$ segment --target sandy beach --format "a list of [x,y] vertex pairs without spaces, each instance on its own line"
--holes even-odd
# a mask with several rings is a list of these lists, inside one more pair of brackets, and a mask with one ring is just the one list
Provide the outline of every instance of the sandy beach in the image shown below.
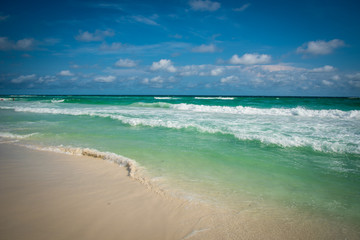
[[346,239],[357,239],[360,235],[350,229],[335,227],[331,223],[301,218],[284,218],[282,214],[259,214],[258,209],[250,208],[241,212],[233,212],[229,210],[215,208],[204,204],[194,203],[157,194],[140,183],[129,177],[126,170],[113,163],[95,158],[32,150],[17,145],[2,143],[0,147],[0,239],[7,239]]

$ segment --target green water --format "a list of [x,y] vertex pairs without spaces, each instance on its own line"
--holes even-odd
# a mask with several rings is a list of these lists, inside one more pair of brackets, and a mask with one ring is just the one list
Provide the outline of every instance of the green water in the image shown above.
[[175,190],[182,196],[191,199],[207,201],[234,209],[242,209],[250,204],[274,206],[295,209],[356,224],[360,222],[360,100],[343,98],[277,98],[249,97],[203,98],[174,96],[170,98],[147,96],[14,96],[14,102],[10,96],[2,96],[7,100],[0,102],[0,136],[2,140],[13,140],[23,144],[43,146],[69,146],[77,148],[91,148],[99,151],[115,153],[134,160],[165,188]]

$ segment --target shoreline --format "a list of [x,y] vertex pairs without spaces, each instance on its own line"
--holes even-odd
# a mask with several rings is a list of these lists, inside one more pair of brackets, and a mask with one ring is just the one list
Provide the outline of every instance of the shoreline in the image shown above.
[[310,219],[293,218],[279,213],[275,215],[265,209],[256,209],[252,208],[239,212],[216,208],[204,204],[194,203],[180,199],[164,197],[129,177],[126,168],[112,163],[88,156],[77,156],[60,153],[39,151],[8,143],[0,143],[0,239],[151,239],[346,239],[357,239],[360,235],[356,230],[339,227],[334,227],[335,223],[324,222]]

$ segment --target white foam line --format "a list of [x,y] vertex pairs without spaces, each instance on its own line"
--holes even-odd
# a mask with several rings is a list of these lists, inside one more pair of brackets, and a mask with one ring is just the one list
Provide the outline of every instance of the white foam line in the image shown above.
[[[270,108],[266,109],[238,106],[236,107],[220,106],[198,105],[181,103],[182,104],[173,104],[161,102],[155,103],[143,103],[139,102],[134,106],[148,107],[171,108],[177,110],[196,112],[215,113],[249,115],[262,115],[285,116],[315,117],[342,119],[349,120],[356,119],[360,119],[360,110],[343,111],[335,109],[323,110],[313,110],[300,107],[285,109],[287,108]],[[85,108],[81,109],[69,109],[47,108],[18,107],[17,107],[12,107],[2,106],[0,109],[13,109],[14,111],[40,113],[62,114],[77,115],[89,115],[103,112],[105,111],[99,110],[94,111],[94,110]]]
[[166,195],[163,189],[160,188],[158,184],[153,182],[157,182],[145,177],[145,169],[138,164],[135,160],[110,152],[102,152],[95,149],[87,148],[80,148],[64,146],[52,146],[48,147],[31,145],[28,144],[27,145],[14,143],[17,145],[25,147],[30,149],[42,151],[52,152],[72,155],[79,156],[86,156],[95,158],[99,158],[105,160],[115,163],[122,167],[126,169],[128,173],[128,176],[144,185],[149,189],[160,195],[164,196]]
[[23,135],[10,133],[8,132],[0,132],[0,137],[2,138],[15,139],[20,140],[18,139],[23,139],[28,138],[34,135],[38,134],[39,133],[34,133]]
[[[339,139],[339,136],[334,136],[336,143],[320,134],[302,137],[296,136],[287,136],[285,130],[285,134],[264,134],[260,130],[254,133],[241,131],[238,129],[234,129],[230,126],[226,127],[207,126],[193,118],[185,120],[180,120],[174,119],[168,120],[161,118],[153,118],[151,114],[150,119],[140,116],[127,116],[126,112],[118,109],[100,109],[82,108],[72,109],[44,108],[14,107],[15,111],[56,114],[76,115],[84,115],[115,119],[132,126],[137,126],[139,125],[153,127],[163,127],[173,129],[179,129],[194,128],[198,131],[202,132],[228,134],[232,135],[240,140],[257,140],[266,144],[275,144],[284,147],[310,147],[316,151],[344,153],[345,152],[358,154],[360,151],[359,141],[355,139],[350,142],[345,139]],[[190,109],[190,111],[217,111],[222,112],[230,110],[233,111],[237,108],[231,107],[208,106],[187,104],[170,104],[170,106],[185,110]],[[271,113],[280,115],[281,113],[294,114],[288,109],[265,109]],[[354,116],[348,116],[349,112],[344,112],[336,109],[332,111],[338,111],[336,116],[342,116],[355,117],[360,116],[360,111],[350,111],[355,113]],[[255,114],[259,114],[261,109],[241,107],[241,109],[249,114],[248,109]],[[320,111],[325,111],[329,113],[328,116],[332,114],[331,110],[305,110],[305,112],[316,113]],[[319,139],[313,139],[314,136]],[[345,142],[338,142],[345,140]]]
[[216,99],[221,100],[234,100],[234,97],[195,97],[195,99],[202,100],[212,100]]

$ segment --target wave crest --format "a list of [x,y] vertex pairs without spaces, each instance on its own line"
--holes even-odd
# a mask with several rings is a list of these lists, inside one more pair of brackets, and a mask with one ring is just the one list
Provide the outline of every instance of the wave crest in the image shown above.
[[[153,103],[137,103],[137,106],[144,105],[146,107],[141,109],[132,105],[125,108],[85,108],[13,107],[15,111],[39,113],[73,115],[73,116],[84,115],[93,117],[110,118],[132,126],[164,127],[170,129],[193,129],[197,131],[214,134],[215,133],[231,135],[240,140],[259,141],[266,144],[273,144],[283,147],[311,147],[314,151],[360,154],[360,143],[358,133],[356,131],[360,117],[360,111],[356,110],[351,111],[331,110],[312,110],[301,108],[283,109],[279,108],[263,109],[248,107],[228,107],[185,104]],[[158,107],[166,109],[156,111],[147,107],[153,107],[154,104]],[[196,114],[195,112],[205,113],[206,114]],[[222,114],[208,114],[206,113],[217,113]],[[305,118],[300,120],[298,116]],[[231,116],[223,114],[232,114]]]
[[335,118],[356,119],[360,119],[360,111],[357,110],[345,111],[335,109],[323,110],[315,110],[307,109],[302,107],[290,108],[259,108],[239,106],[234,107],[224,106],[217,106],[201,105],[181,103],[182,104],[170,104],[170,108],[173,108],[179,110],[196,112],[219,113],[233,114],[248,115],[262,115],[285,116],[291,116],[312,117]]

